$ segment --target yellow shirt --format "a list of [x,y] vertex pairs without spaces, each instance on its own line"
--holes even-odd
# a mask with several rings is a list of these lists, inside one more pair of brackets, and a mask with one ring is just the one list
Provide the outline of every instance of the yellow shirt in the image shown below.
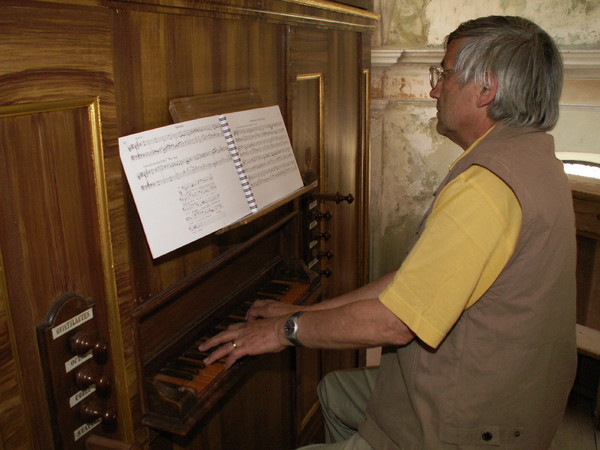
[[521,226],[521,208],[512,190],[497,176],[481,166],[471,166],[448,184],[440,193],[420,237],[396,274],[393,281],[379,297],[380,301],[407,325],[420,339],[433,348],[438,346],[465,309],[475,304],[496,279],[513,253]]

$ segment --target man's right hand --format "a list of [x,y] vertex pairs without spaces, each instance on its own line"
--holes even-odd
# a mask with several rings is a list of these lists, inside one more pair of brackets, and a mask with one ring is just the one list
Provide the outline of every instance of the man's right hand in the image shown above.
[[246,314],[246,320],[250,321],[258,319],[269,318],[283,316],[288,316],[303,309],[299,306],[280,302],[281,301],[267,300],[256,300],[248,310]]

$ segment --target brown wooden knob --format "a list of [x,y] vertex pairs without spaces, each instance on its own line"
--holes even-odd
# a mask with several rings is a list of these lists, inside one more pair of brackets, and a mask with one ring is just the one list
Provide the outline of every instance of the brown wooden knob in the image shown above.
[[117,417],[116,410],[110,407],[105,408],[100,405],[97,401],[92,400],[82,404],[80,408],[80,417],[87,423],[92,422],[101,417],[103,424],[112,424],[116,422]]
[[324,212],[317,212],[313,213],[313,218],[316,220],[324,220],[328,221],[332,218],[332,214],[328,211]]
[[321,232],[315,232],[312,234],[312,238],[315,239],[320,239],[327,240],[331,238],[331,234],[328,232],[319,233]]
[[108,396],[111,386],[111,377],[102,373],[97,373],[91,366],[84,366],[79,368],[75,374],[75,385],[81,389],[85,389],[93,384],[96,384],[96,389],[99,395],[104,396]]
[[69,342],[71,352],[77,355],[81,355],[86,353],[91,349],[95,360],[102,365],[107,360],[108,350],[108,344],[106,340],[99,338],[94,334],[85,332],[79,332],[81,333],[76,333],[70,337]]
[[69,341],[71,352],[77,355],[84,354],[92,348],[95,336],[84,332],[83,332],[73,334],[70,338]]
[[331,277],[332,273],[332,271],[328,268],[324,270],[317,270],[317,273],[322,276],[324,276],[328,278]]
[[107,341],[103,339],[99,339],[94,345],[92,349],[92,353],[94,358],[96,362],[100,364],[104,364],[107,360],[108,354],[108,345]]
[[326,258],[329,259],[333,258],[333,252],[329,250],[327,251],[319,251],[317,254],[317,258],[320,259]]
[[339,192],[334,193],[336,194],[322,193],[314,193],[313,196],[315,199],[325,201],[335,201],[336,205],[344,201],[348,202],[350,205],[354,200],[353,195],[349,193],[348,195],[344,196]]

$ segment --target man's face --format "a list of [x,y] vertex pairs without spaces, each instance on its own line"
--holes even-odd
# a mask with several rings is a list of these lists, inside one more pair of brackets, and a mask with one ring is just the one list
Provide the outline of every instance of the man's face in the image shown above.
[[[437,131],[466,150],[472,142],[470,130],[478,122],[481,111],[476,106],[477,93],[478,89],[472,81],[465,86],[460,86],[456,79],[458,75],[454,72],[448,72],[445,76],[430,93],[431,97],[437,100]],[[454,69],[457,52],[466,39],[462,38],[451,42],[448,46],[441,64],[443,69]]]

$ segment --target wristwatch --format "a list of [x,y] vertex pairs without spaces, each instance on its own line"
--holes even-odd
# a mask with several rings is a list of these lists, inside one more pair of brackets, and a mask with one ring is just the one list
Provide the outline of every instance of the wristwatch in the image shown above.
[[303,314],[302,310],[291,315],[284,324],[283,329],[285,335],[288,340],[295,346],[301,346],[301,345],[297,338],[297,335],[299,328],[298,318]]

